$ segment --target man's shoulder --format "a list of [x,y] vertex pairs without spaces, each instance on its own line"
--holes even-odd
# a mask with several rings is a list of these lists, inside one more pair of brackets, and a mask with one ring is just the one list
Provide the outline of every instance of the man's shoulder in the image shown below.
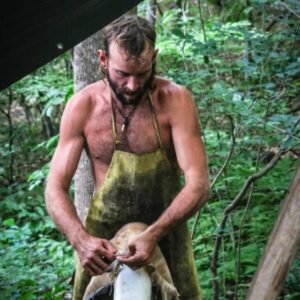
[[173,81],[166,78],[161,77],[157,76],[156,79],[156,83],[158,94],[160,99],[162,99],[167,102],[167,103],[172,104],[184,101],[190,101],[191,97],[190,93],[186,87],[182,85],[178,84]]
[[102,80],[88,85],[73,95],[68,101],[66,109],[77,111],[81,113],[86,112],[84,111],[90,112],[93,108],[97,102],[101,102],[100,99],[104,88]]

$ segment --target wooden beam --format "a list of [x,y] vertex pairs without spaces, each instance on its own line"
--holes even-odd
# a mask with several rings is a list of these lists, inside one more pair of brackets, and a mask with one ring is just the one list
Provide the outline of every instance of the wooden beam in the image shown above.
[[40,67],[74,46],[138,4],[142,0],[41,0],[21,1],[11,0],[5,2],[5,9],[1,9],[0,16],[0,89],[7,87],[16,81]]
[[258,268],[248,292],[246,300],[276,300],[281,290],[290,266],[299,245],[300,237],[300,167],[299,167],[293,181],[288,194],[285,199],[275,226],[270,237],[264,254],[261,260]]

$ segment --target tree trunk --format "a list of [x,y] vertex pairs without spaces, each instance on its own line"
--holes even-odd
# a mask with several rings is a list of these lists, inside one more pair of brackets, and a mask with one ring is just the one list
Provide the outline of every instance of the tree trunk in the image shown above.
[[288,194],[285,199],[275,226],[271,235],[264,254],[261,260],[258,268],[247,295],[247,300],[276,300],[282,288],[285,279],[300,241],[300,166],[294,178]]
[[147,0],[149,1],[147,7],[147,19],[152,26],[155,26],[156,16],[156,0]]
[[[79,91],[89,84],[93,83],[101,78],[101,74],[98,61],[97,50],[102,48],[103,43],[102,36],[102,31],[99,31],[76,46],[74,47],[73,56],[74,78],[74,91],[75,93]],[[94,184],[93,180],[90,160],[85,150],[83,150],[75,176],[75,206],[80,219],[84,224],[89,205],[94,191]]]

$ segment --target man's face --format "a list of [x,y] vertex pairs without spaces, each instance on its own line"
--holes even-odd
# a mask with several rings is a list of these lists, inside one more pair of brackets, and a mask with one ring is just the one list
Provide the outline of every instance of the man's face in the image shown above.
[[105,55],[104,59],[100,56],[102,67],[104,66],[107,71],[106,73],[107,79],[118,100],[125,105],[130,105],[137,104],[142,98],[154,79],[155,67],[155,60],[156,52],[150,47],[146,47],[139,57],[130,57],[115,43],[111,43],[109,51],[109,56]]

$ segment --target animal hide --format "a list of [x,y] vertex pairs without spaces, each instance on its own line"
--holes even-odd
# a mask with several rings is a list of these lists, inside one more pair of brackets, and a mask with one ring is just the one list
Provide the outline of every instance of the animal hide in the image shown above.
[[[167,263],[159,247],[156,246],[149,265],[143,267],[151,278],[153,290],[158,290],[161,296],[159,299],[166,300],[178,300],[179,296],[178,292],[173,283]],[[109,287],[112,288],[120,267],[120,264],[117,262],[112,265],[111,273],[105,273],[101,275],[95,276],[92,278],[85,292],[83,299],[88,300],[96,299],[94,295],[106,292]],[[129,223],[125,225],[119,230],[111,241],[112,244],[117,248],[119,253],[124,253],[128,252],[128,245],[142,232],[147,228],[147,225],[142,223],[135,222],[133,223]]]

